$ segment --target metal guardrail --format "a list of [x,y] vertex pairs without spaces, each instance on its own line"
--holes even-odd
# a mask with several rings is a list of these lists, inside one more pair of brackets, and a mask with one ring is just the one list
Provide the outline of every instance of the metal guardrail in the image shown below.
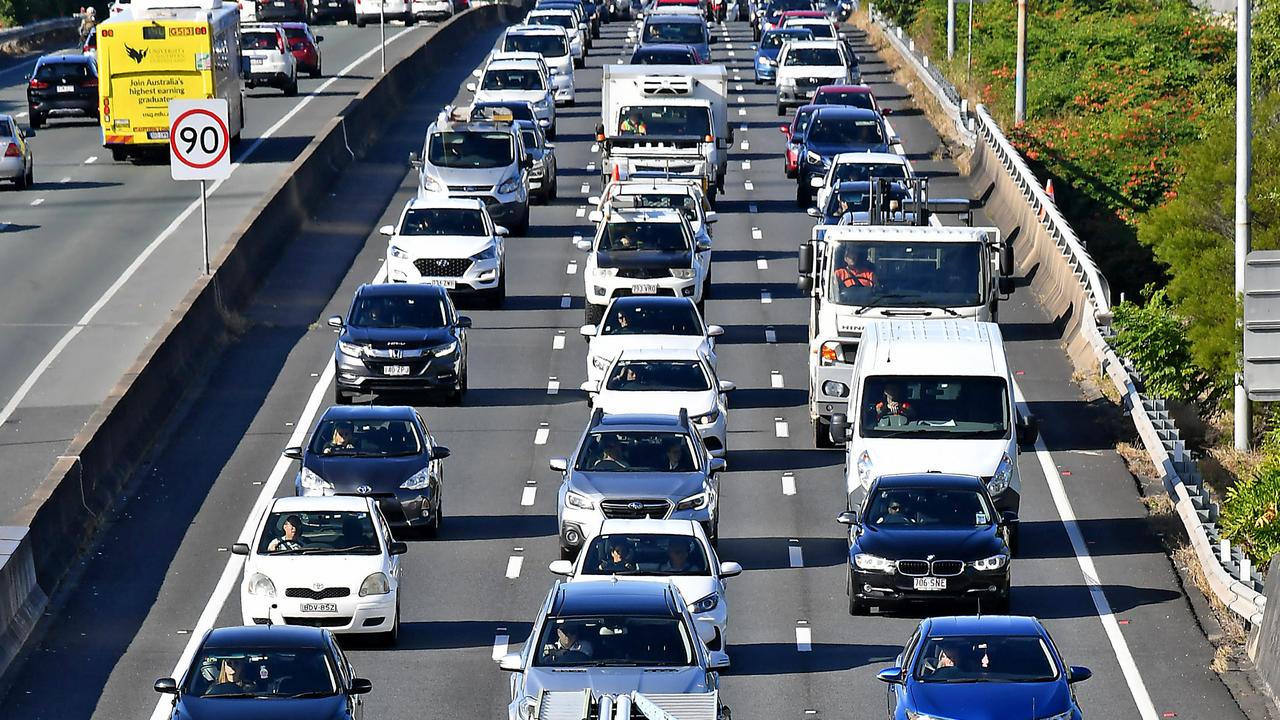
[[1266,605],[1264,580],[1241,552],[1223,541],[1216,523],[1219,513],[1164,401],[1141,392],[1141,378],[1114,350],[1107,340],[1112,334],[1110,287],[1084,245],[985,107],[979,104],[971,115],[957,91],[923,55],[917,56],[914,42],[870,7],[870,17],[937,100],[943,111],[956,123],[963,141],[966,131],[989,147],[1016,185],[1080,283],[1090,305],[1079,327],[1102,370],[1118,391],[1151,460],[1156,467],[1192,545],[1211,592],[1225,606],[1251,624],[1260,624]]
[[47,20],[7,29],[0,30],[0,47],[19,42],[25,41],[45,34],[78,28],[81,21],[79,14],[71,17]]

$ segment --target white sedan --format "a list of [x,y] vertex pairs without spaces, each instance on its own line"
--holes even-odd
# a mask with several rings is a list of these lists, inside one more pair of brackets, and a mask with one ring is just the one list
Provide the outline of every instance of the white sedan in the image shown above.
[[235,543],[233,553],[247,556],[241,588],[242,621],[246,625],[286,624],[324,627],[335,633],[376,634],[385,644],[393,644],[399,635],[400,617],[398,596],[401,568],[400,555],[407,551],[406,543],[394,541],[388,524],[373,499],[364,496],[278,497],[263,517],[251,543]]
[[695,349],[684,348],[624,349],[606,372],[601,383],[583,382],[582,389],[591,395],[593,404],[608,414],[672,414],[680,408],[685,409],[714,457],[724,457],[727,447],[727,394],[736,389],[735,383],[719,380],[715,369],[704,354]]
[[570,582],[598,580],[603,576],[625,576],[629,579],[675,584],[696,622],[699,635],[710,650],[723,651],[727,645],[727,625],[728,611],[725,580],[742,573],[742,566],[735,562],[720,562],[698,522],[687,520],[614,520],[604,520],[597,535],[588,540],[576,561],[561,560],[550,563],[550,572],[568,577]]

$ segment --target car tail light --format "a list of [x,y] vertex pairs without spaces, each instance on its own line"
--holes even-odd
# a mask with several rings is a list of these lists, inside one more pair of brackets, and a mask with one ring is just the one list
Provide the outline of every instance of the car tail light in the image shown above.
[[98,78],[87,78],[82,81],[82,87],[93,88],[98,87]]
[[29,84],[32,89],[46,89],[49,87],[49,83],[40,80],[32,77]]
[[5,153],[5,157],[20,157],[21,153],[17,143],[13,142],[8,144]]
[[277,50],[281,53],[285,53],[285,43],[282,35],[277,32]]

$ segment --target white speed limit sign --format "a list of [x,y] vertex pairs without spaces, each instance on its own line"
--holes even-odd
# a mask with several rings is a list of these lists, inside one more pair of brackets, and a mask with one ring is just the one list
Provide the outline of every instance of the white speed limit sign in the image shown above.
[[203,100],[174,100],[169,103],[169,132],[171,177],[175,180],[213,180],[227,178],[231,169],[229,146],[230,142],[228,126],[228,102],[223,99]]

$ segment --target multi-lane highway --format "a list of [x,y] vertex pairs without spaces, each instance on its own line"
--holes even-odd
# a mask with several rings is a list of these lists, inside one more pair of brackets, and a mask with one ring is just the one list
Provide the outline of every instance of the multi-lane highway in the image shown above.
[[[401,160],[487,49],[478,45],[439,74],[435,89],[417,98],[371,159],[337,181],[330,209],[296,240],[246,317],[247,328],[216,368],[44,623],[45,634],[12,678],[0,715],[17,718],[144,718],[158,707],[151,680],[172,673],[185,648],[208,626],[239,623],[237,559],[228,552],[261,497],[291,492],[295,467],[278,454],[307,430],[330,400],[332,332],[315,321],[344,311],[356,285],[377,278],[386,245],[373,229],[393,221],[416,187]],[[581,258],[570,238],[590,234],[585,198],[598,190],[590,133],[598,119],[600,67],[623,54],[624,26],[611,24],[578,77],[578,105],[560,112],[560,201],[534,210],[530,236],[508,239],[508,304],[502,311],[471,310],[470,391],[463,406],[421,408],[436,438],[454,451],[447,463],[444,530],[438,539],[411,543],[402,590],[403,629],[398,647],[385,651],[347,642],[358,671],[375,683],[365,703],[369,718],[503,717],[509,680],[492,659],[522,641],[551,581],[545,565],[557,557],[555,502],[558,476],[547,470],[547,458],[570,451],[588,417],[584,399],[575,389],[584,377]],[[715,235],[715,286],[705,314],[727,330],[719,351],[720,377],[738,383],[729,414],[729,471],[722,483],[721,557],[742,563],[747,572],[730,581],[731,667],[721,686],[737,718],[883,718],[885,693],[874,672],[890,664],[921,614],[848,616],[844,592],[845,542],[834,515],[844,507],[841,453],[811,449],[805,409],[805,302],[794,289],[796,248],[811,223],[794,205],[794,186],[782,176],[772,90],[751,84],[749,29],[730,23],[713,52],[731,67],[732,118],[739,126]],[[1001,312],[1008,354],[1024,397],[1041,421],[1043,444],[1023,455],[1022,548],[1013,565],[1012,612],[1041,617],[1070,663],[1090,666],[1095,676],[1076,689],[1091,718],[1243,718],[1209,666],[1212,655],[1104,427],[1096,422],[1074,383],[1053,324],[1022,287]],[[978,195],[950,161],[934,159],[938,136],[869,46],[864,70],[919,171],[932,177],[938,195]],[[145,243],[116,229],[102,232],[96,244]],[[77,223],[46,211],[24,214],[30,224]],[[194,267],[174,251],[171,266]],[[222,202],[248,201],[233,189]],[[110,206],[92,215],[111,221]]]

